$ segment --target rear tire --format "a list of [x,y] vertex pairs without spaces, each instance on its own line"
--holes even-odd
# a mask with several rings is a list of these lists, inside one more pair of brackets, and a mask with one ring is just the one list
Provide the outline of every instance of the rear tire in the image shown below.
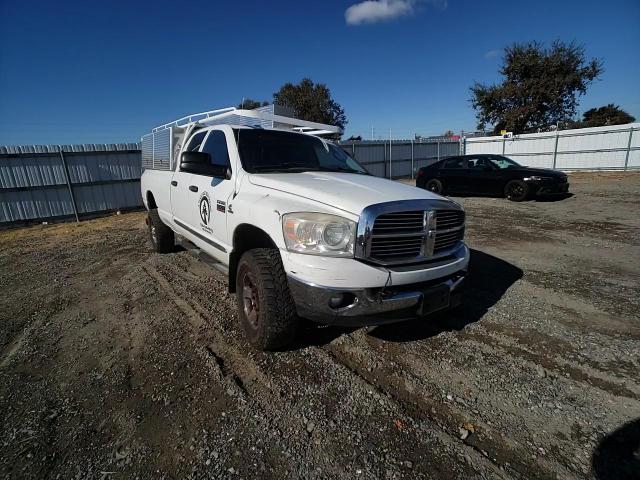
[[274,350],[290,344],[294,340],[298,322],[297,314],[294,302],[290,293],[279,250],[270,248],[251,249],[243,254],[238,264],[236,279],[236,294],[239,320],[248,340],[252,345],[261,350]]
[[529,195],[529,187],[524,181],[520,180],[512,180],[507,183],[504,190],[505,197],[510,200],[518,202],[523,201],[527,199]]
[[159,216],[157,209],[152,209],[148,211],[147,223],[149,230],[150,240],[155,251],[159,253],[169,253],[174,250],[175,242],[174,232],[167,226],[163,223]]
[[425,189],[437,194],[441,194],[445,190],[441,181],[437,179],[432,179],[428,181],[427,181],[425,185]]

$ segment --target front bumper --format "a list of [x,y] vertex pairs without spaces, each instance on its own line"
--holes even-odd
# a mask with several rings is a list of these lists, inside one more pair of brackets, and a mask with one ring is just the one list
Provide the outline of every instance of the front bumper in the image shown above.
[[[288,277],[289,285],[299,316],[324,324],[350,326],[378,325],[420,318],[434,312],[457,306],[461,303],[463,282],[466,275],[466,270],[461,270],[444,278],[413,284],[385,287],[354,289],[330,288],[304,282],[291,276]],[[342,303],[334,307],[330,306],[333,301],[342,298]]]
[[569,193],[569,183],[560,181],[547,181],[541,182],[529,182],[535,195],[541,196],[546,195],[561,195]]

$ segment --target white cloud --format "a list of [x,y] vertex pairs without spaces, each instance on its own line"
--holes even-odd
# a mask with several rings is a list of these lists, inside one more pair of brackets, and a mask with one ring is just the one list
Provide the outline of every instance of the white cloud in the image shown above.
[[489,50],[484,54],[484,58],[487,59],[491,59],[496,58],[501,54],[501,50]]
[[414,13],[414,0],[367,0],[348,7],[345,13],[345,19],[347,24],[352,25],[357,25],[367,23],[373,23],[390,20]]

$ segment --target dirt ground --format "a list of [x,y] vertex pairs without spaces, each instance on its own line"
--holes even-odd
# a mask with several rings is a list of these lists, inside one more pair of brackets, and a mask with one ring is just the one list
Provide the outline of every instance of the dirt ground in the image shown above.
[[640,174],[571,174],[573,198],[517,203],[491,198],[460,198],[468,217],[467,242],[473,250],[466,302],[459,310],[416,322],[356,330],[306,326],[297,344],[285,352],[263,353],[250,349],[236,325],[235,302],[217,273],[185,251],[161,256],[150,251],[142,211],[84,222],[41,226],[0,232],[0,476],[7,478],[365,478],[633,478],[640,470]]

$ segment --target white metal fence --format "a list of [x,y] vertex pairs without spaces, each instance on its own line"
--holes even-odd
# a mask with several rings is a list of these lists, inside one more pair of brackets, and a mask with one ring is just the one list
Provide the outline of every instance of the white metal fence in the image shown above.
[[379,141],[341,142],[340,146],[353,157],[373,175],[385,178],[396,178],[413,177],[417,169],[434,163],[445,157],[460,154],[460,144],[458,140],[444,139],[440,141],[419,141],[405,140]]
[[640,168],[640,122],[625,125],[600,127],[518,135],[511,138],[493,137],[468,138],[463,140],[462,150],[467,154],[479,154],[483,153],[502,154],[512,158],[518,162],[529,166],[565,170],[624,170]]

